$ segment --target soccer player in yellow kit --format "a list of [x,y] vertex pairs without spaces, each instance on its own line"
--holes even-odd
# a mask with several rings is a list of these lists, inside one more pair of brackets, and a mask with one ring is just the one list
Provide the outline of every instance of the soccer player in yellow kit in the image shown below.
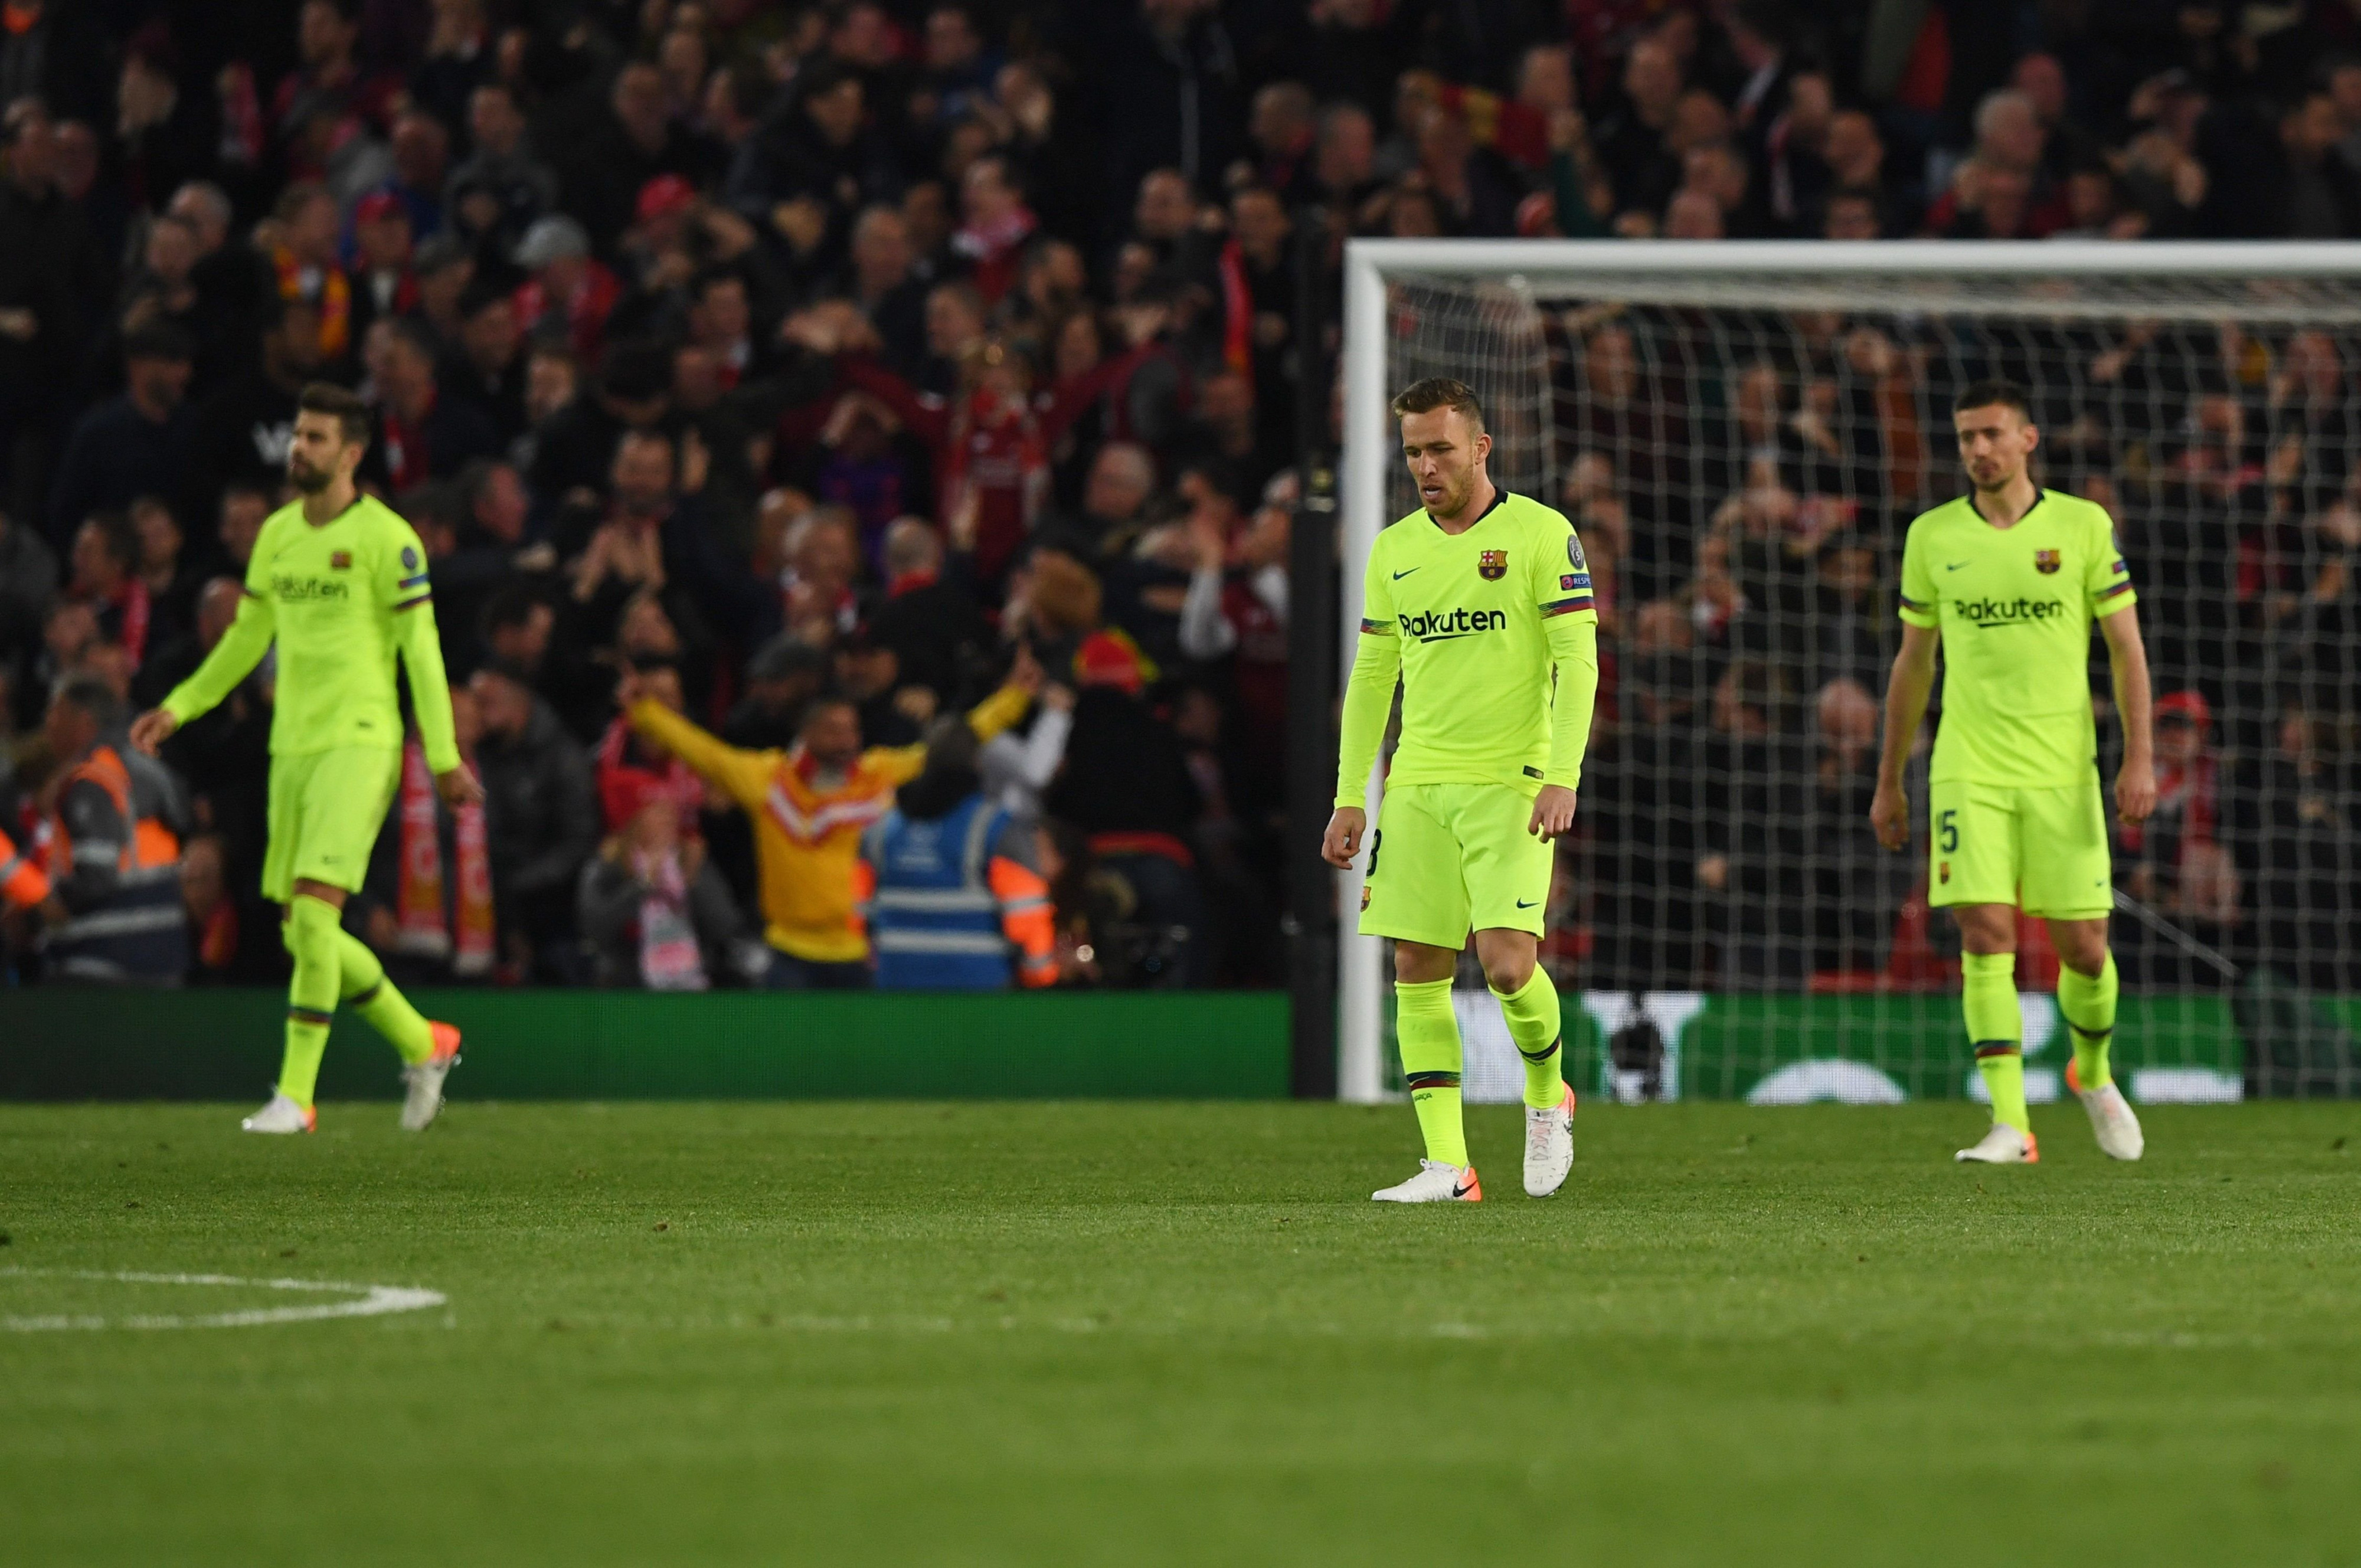
[[1418,1175],[1372,1196],[1389,1202],[1480,1201],[1481,1187],[1466,1151],[1462,1121],[1462,1042],[1451,1002],[1452,976],[1472,925],[1479,958],[1526,1067],[1525,1190],[1536,1198],[1554,1194],[1570,1171],[1575,1095],[1564,1080],[1560,998],[1537,959],[1557,838],[1570,830],[1597,686],[1596,614],[1587,563],[1570,522],[1554,510],[1497,488],[1485,469],[1492,444],[1474,393],[1455,379],[1418,381],[1393,400],[1408,463],[1424,506],[1380,533],[1367,560],[1364,618],[1344,707],[1335,809],[1323,840],[1323,857],[1340,869],[1351,865],[1367,828],[1363,802],[1400,677],[1403,696],[1400,741],[1388,774],[1378,832],[1371,835],[1360,932],[1395,938],[1397,1041],[1426,1148]]
[[482,799],[481,786],[459,759],[423,546],[409,524],[353,481],[370,432],[367,406],[344,389],[315,383],[301,392],[287,469],[299,499],[269,517],[256,543],[236,620],[200,667],[133,726],[131,740],[148,752],[225,697],[277,643],[264,895],[286,906],[281,937],[294,960],[281,1074],[272,1100],[241,1124],[251,1133],[296,1133],[314,1130],[313,1091],[331,1019],[340,1001],[353,1004],[401,1053],[408,1086],[401,1125],[422,1131],[439,1113],[446,1073],[457,1059],[459,1031],[423,1018],[390,981],[374,954],[339,924],[346,897],[359,887],[398,779],[404,730],[395,689],[396,653],[406,668],[424,752],[443,798],[453,805]]
[[2149,679],[2130,576],[2103,508],[2033,484],[2026,468],[2039,439],[2024,389],[2002,380],[1966,386],[1954,401],[1955,432],[1971,492],[1918,516],[1906,534],[1899,611],[1905,629],[1886,694],[1884,739],[1871,818],[1881,842],[1900,850],[1910,839],[1903,770],[1928,704],[1938,645],[1947,665],[1943,708],[1929,770],[1929,904],[1953,907],[1961,933],[1965,1025],[1993,1108],[1990,1132],[1956,1158],[1977,1163],[2036,1163],[2039,1154],[2025,1105],[2021,1017],[2014,978],[2016,910],[2044,917],[2061,961],[2057,1001],[2073,1044],[2070,1077],[2103,1152],[2136,1161],[2145,1147],[2140,1125],[2108,1069],[2119,982],[2107,938],[2114,887],[2087,668],[2094,620],[2108,651],[2125,746],[2116,781],[2117,814],[2137,825],[2155,808]]

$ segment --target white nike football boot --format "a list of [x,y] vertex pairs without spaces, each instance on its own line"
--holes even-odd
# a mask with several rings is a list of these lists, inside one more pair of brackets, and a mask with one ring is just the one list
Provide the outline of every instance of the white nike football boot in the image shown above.
[[442,1108],[444,1084],[451,1069],[459,1062],[460,1030],[452,1025],[435,1021],[430,1024],[434,1040],[434,1050],[427,1061],[403,1068],[402,1076],[408,1087],[399,1125],[405,1131],[421,1132],[433,1124]]
[[1955,1153],[1956,1162],[1991,1164],[2037,1163],[2039,1158],[2037,1143],[2034,1135],[1996,1122],[1978,1144]]
[[2112,1082],[2095,1091],[2081,1090],[2073,1065],[2068,1064],[2066,1080],[2084,1107],[2099,1148],[2110,1157],[2124,1161],[2139,1161],[2144,1152],[2144,1135],[2139,1121],[2117,1085]]
[[1572,1130],[1576,1103],[1574,1089],[1567,1085],[1559,1104],[1543,1109],[1525,1109],[1526,1141],[1523,1160],[1523,1187],[1530,1197],[1552,1197],[1568,1177],[1573,1157]]
[[1462,1168],[1429,1159],[1422,1159],[1420,1172],[1400,1185],[1372,1192],[1373,1201],[1383,1202],[1411,1203],[1455,1201],[1480,1202],[1482,1195],[1477,1173],[1472,1166]]
[[241,1120],[241,1129],[248,1133],[280,1135],[306,1134],[316,1129],[316,1113],[313,1108],[302,1105],[284,1094],[275,1092],[270,1100],[256,1113]]

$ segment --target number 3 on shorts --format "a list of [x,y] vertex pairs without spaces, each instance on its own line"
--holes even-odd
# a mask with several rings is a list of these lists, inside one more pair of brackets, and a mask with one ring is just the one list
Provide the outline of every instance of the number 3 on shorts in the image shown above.
[[1939,813],[1937,819],[1938,838],[1942,851],[1948,853],[1956,852],[1959,846],[1959,832],[1956,821],[1957,809],[1948,809]]
[[1367,866],[1364,875],[1365,882],[1374,878],[1378,864],[1378,851],[1382,838],[1382,829],[1372,831],[1370,839]]

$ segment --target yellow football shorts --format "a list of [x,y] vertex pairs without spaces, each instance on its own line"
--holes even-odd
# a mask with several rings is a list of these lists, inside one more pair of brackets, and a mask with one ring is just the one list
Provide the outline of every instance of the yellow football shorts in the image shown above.
[[2110,846],[2102,791],[2095,772],[2087,784],[2059,787],[2009,787],[1948,781],[1930,784],[1929,904],[1938,906],[1986,904],[2012,905],[2035,916],[2074,919],[2103,916],[2114,908]]
[[1493,784],[1441,784],[1390,786],[1385,792],[1366,878],[1359,932],[1456,950],[1465,946],[1471,929],[1505,928],[1542,934],[1554,861],[1554,848],[1528,832],[1533,796],[1511,785]]
[[401,752],[379,747],[349,747],[271,758],[268,798],[268,841],[261,886],[265,897],[284,904],[291,897],[296,880],[313,880],[352,892],[361,888],[380,827],[390,805],[400,773]]

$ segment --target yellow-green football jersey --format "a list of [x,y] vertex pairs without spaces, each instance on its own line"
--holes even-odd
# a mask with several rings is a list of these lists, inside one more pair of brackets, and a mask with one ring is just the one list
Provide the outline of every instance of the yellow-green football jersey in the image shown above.
[[2025,787],[2072,784],[2092,777],[2097,741],[2088,674],[2092,620],[2125,609],[2137,598],[2104,508],[2053,490],[2043,490],[2023,518],[2006,530],[1987,523],[1968,496],[1935,507],[1911,522],[1905,547],[1899,611],[1905,623],[1941,630],[1945,674],[1939,726],[1931,761],[1930,779]]
[[1561,615],[1596,620],[1591,582],[1579,541],[1565,516],[1532,499],[1505,491],[1473,526],[1455,535],[1444,532],[1422,509],[1383,531],[1373,544],[1367,567],[1363,631],[1399,636],[1402,696],[1401,737],[1388,774],[1389,785],[1501,782],[1537,794],[1551,759],[1553,658],[1544,622]]
[[270,749],[274,754],[296,754],[357,745],[399,749],[405,736],[395,688],[396,614],[422,608],[430,598],[426,554],[415,532],[404,520],[373,497],[365,495],[327,524],[314,526],[305,520],[300,499],[270,515],[258,537],[244,585],[247,594],[268,600],[275,621],[276,681]]

